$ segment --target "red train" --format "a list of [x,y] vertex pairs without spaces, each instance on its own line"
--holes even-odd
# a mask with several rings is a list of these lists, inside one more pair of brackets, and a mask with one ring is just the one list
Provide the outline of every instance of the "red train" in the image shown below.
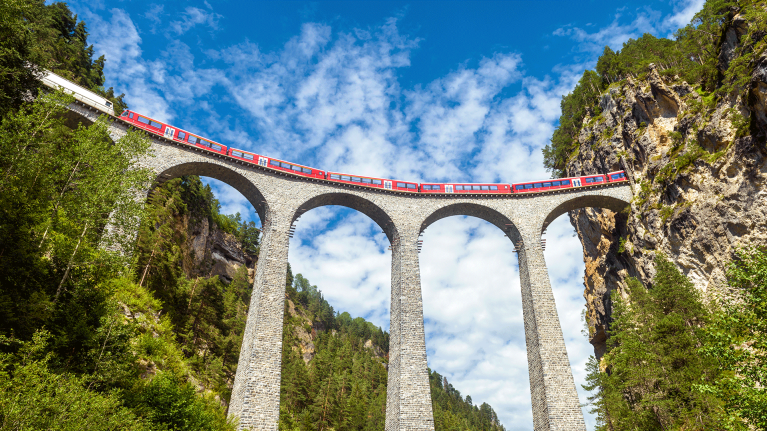
[[607,183],[627,181],[625,171],[619,171],[595,175],[511,184],[487,183],[419,183],[361,176],[334,172],[329,172],[233,148],[227,149],[226,146],[174,127],[126,109],[121,115],[122,119],[142,129],[175,141],[184,143],[260,166],[296,175],[358,186],[383,189],[407,193],[438,194],[516,194],[537,193],[552,190],[592,186]]

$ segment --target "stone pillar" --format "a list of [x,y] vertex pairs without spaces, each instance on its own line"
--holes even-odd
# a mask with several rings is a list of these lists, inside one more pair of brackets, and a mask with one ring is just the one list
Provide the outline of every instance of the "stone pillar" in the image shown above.
[[586,429],[565,345],[540,241],[540,234],[525,234],[518,250],[524,320],[534,425],[534,431],[585,431]]
[[277,430],[279,414],[282,340],[286,276],[287,272],[290,222],[272,214],[272,218],[263,224],[261,245],[251,300],[228,414],[239,418],[239,430]]
[[417,242],[418,238],[418,229],[408,231],[400,231],[392,245],[391,312],[388,381],[385,431],[414,430],[434,430],[434,425],[426,356],[423,312]]

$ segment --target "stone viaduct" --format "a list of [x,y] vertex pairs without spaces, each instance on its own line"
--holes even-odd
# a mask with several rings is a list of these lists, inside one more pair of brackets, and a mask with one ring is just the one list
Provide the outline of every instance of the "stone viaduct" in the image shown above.
[[[290,229],[304,212],[325,205],[340,205],[360,211],[370,217],[388,237],[392,249],[390,349],[385,430],[434,430],[427,366],[418,249],[419,235],[434,222],[449,216],[463,215],[481,218],[498,227],[513,241],[518,254],[532,405],[535,430],[586,430],[548,275],[540,239],[545,227],[560,215],[577,208],[596,207],[620,211],[628,205],[632,195],[629,184],[612,184],[529,195],[413,195],[304,178],[272,170],[147,134],[152,143],[152,155],[140,163],[157,174],[157,184],[184,175],[208,176],[229,184],[249,200],[262,221],[262,241],[248,317],[229,409],[229,414],[239,418],[240,429],[276,430],[279,412],[283,315]],[[77,101],[70,106],[71,113],[88,122],[94,121],[99,113]],[[112,118],[111,134],[117,140],[130,126],[118,118]]]

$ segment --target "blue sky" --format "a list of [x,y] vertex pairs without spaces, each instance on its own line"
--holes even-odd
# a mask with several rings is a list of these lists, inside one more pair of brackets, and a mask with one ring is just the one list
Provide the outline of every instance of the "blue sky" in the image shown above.
[[[107,85],[127,94],[125,99],[134,110],[232,146],[323,169],[415,181],[515,182],[549,177],[542,165],[541,148],[547,144],[558,120],[560,97],[570,91],[585,68],[592,68],[606,44],[617,50],[626,40],[646,32],[668,37],[702,7],[702,0],[644,1],[379,1],[313,2],[291,1],[72,1],[69,6],[87,23],[97,53],[106,55]],[[421,268],[429,365],[477,403],[490,402],[508,430],[531,430],[532,422],[517,262],[511,244],[498,229],[479,219],[453,217],[436,222],[425,232]],[[333,306],[388,328],[390,261],[387,240],[367,217],[352,210],[324,206],[302,216],[291,244],[290,263],[321,289]],[[565,215],[548,227],[546,258],[576,382],[583,383],[586,359],[594,351],[583,336],[580,315],[584,307],[582,249]],[[258,221],[254,211],[240,194],[219,181],[209,180],[225,211]],[[587,414],[590,430],[594,419]]]

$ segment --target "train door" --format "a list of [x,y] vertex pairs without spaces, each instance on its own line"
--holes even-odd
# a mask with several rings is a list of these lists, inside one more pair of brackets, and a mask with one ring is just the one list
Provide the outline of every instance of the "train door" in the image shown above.
[[166,138],[173,139],[173,137],[175,133],[175,129],[166,126],[165,130],[164,135]]
[[384,188],[390,190],[392,189],[392,181],[384,181]]
[[267,158],[263,157],[259,157],[258,163],[260,166],[267,167]]
[[581,186],[581,182],[580,179],[574,179],[573,182],[573,186],[575,187],[579,187]]
[[453,185],[445,185],[445,192],[448,193],[453,193]]

